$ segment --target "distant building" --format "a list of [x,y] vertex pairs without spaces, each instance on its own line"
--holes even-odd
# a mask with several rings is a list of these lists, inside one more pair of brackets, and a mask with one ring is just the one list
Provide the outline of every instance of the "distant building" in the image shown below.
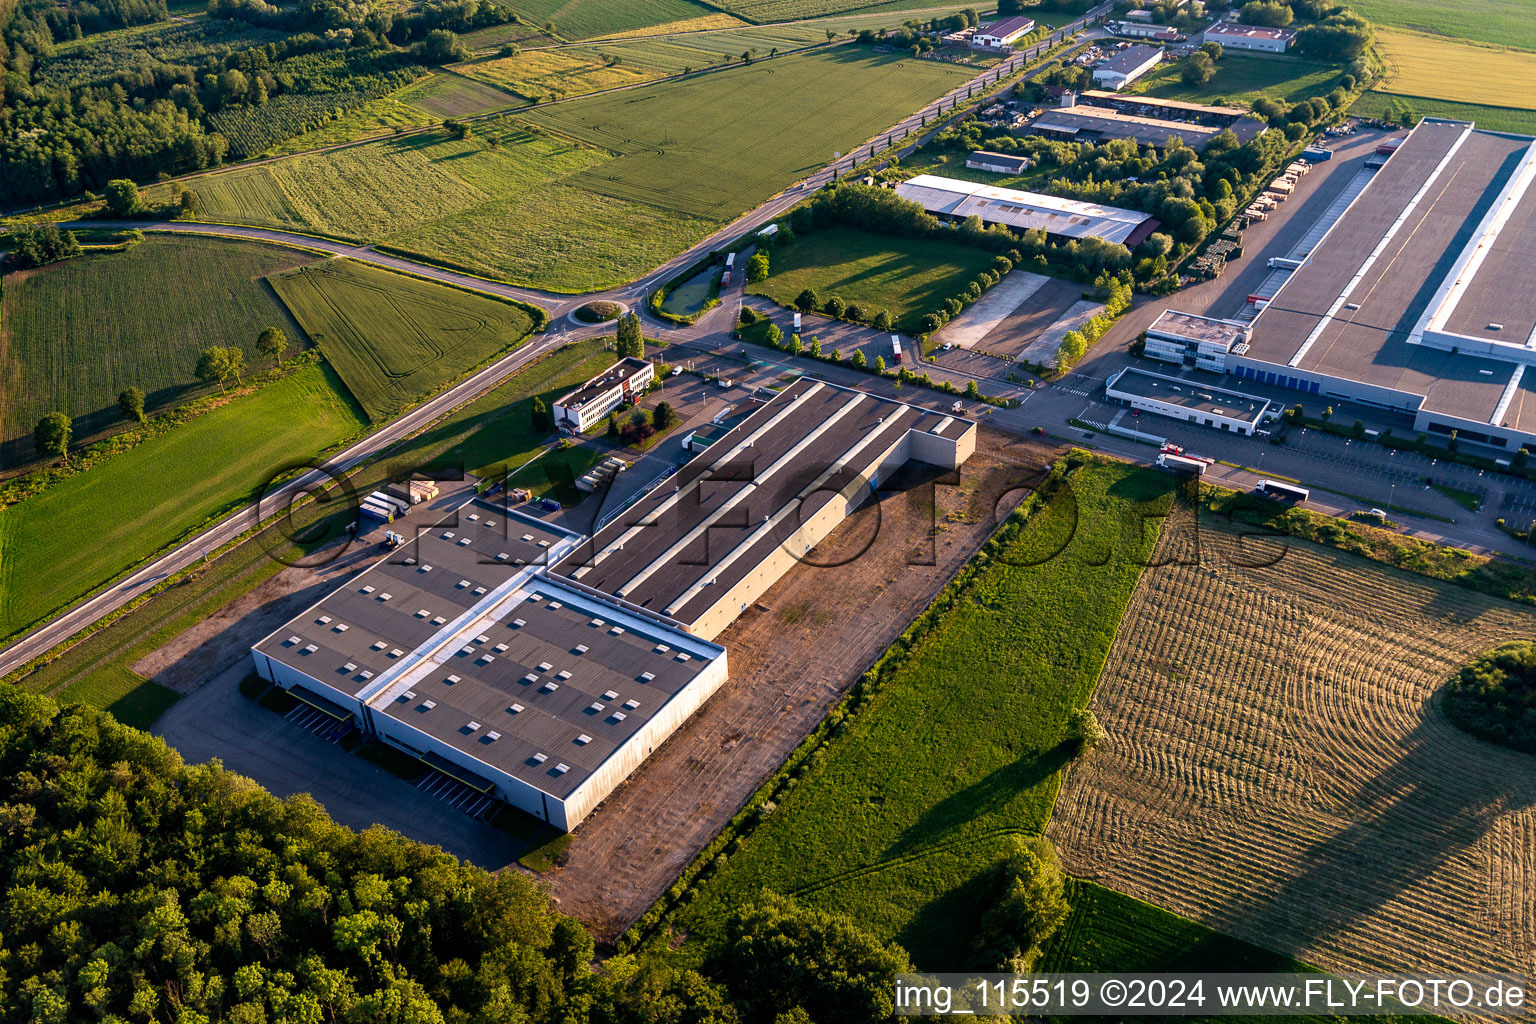
[[1100,142],[1117,139],[1131,139],[1142,145],[1164,147],[1175,137],[1196,151],[1202,150],[1210,140],[1223,131],[1231,130],[1240,143],[1247,143],[1267,130],[1267,124],[1252,117],[1240,108],[1212,107],[1140,96],[1124,96],[1110,92],[1090,90],[1082,95],[1082,102],[1071,92],[1063,94],[1060,107],[1043,111],[1020,131],[1066,141]]
[[1154,16],[1152,11],[1145,9],[1134,9],[1126,12],[1125,18],[1129,20],[1146,24],[1151,24],[1154,20]]
[[1144,355],[1150,358],[1187,367],[1221,373],[1225,371],[1227,355],[1235,348],[1248,340],[1248,329],[1245,324],[1172,310],[1164,310],[1146,331]]
[[1160,222],[1145,213],[1076,200],[924,174],[898,184],[895,191],[901,197],[918,203],[935,216],[948,221],[962,221],[975,214],[988,225],[999,224],[1014,230],[1039,229],[1058,239],[1096,237],[1134,247],[1160,226]]
[[1142,44],[1128,47],[1093,69],[1094,84],[1117,91],[1134,81],[1157,65],[1163,54],[1162,49]]
[[601,374],[556,401],[553,410],[557,427],[579,433],[590,429],[625,401],[632,401],[639,397],[655,377],[654,365],[644,360],[626,357]]
[[970,154],[966,163],[967,168],[1006,174],[1020,174],[1031,166],[1030,158],[1018,155],[1011,155],[988,151],[975,151]]
[[978,28],[972,36],[970,45],[974,48],[1001,49],[1009,47],[1017,40],[1031,33],[1036,27],[1036,20],[1025,17],[1010,17]]
[[1283,53],[1293,44],[1297,36],[1297,31],[1289,28],[1254,26],[1218,21],[1202,33],[1201,42],[1217,42],[1225,48],[1263,52]]
[[1110,29],[1115,35],[1130,38],[1141,38],[1164,42],[1181,42],[1186,38],[1183,34],[1166,26],[1125,21],[1110,24]]

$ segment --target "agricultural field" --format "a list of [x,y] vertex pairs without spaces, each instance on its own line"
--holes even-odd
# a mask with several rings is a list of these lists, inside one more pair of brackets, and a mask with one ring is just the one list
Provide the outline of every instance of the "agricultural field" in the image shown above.
[[1232,104],[1249,105],[1263,96],[1293,103],[1318,95],[1325,95],[1341,83],[1343,72],[1339,66],[1311,61],[1297,57],[1269,57],[1247,56],[1227,52],[1217,64],[1216,74],[1204,86],[1192,86],[1182,81],[1178,64],[1163,63],[1132,84],[1127,91],[1165,99],[1221,105]]
[[788,245],[769,249],[770,275],[765,281],[747,286],[747,290],[791,308],[801,291],[811,287],[823,300],[835,296],[870,309],[889,310],[896,330],[909,334],[917,333],[922,316],[941,306],[944,299],[963,291],[967,284],[991,265],[994,254],[971,247],[933,239],[897,238],[840,226],[801,235]]
[[344,259],[332,259],[302,267],[269,279],[273,288],[373,421],[383,422],[470,369],[521,343],[533,329],[533,317],[522,306]]
[[1202,519],[1197,559],[1191,520],[1165,525],[1155,568],[1143,574],[1109,657],[1093,705],[1108,736],[1091,757],[1072,766],[1050,828],[1065,868],[1230,934],[1331,970],[1432,969],[1434,964],[1474,963],[1487,970],[1525,970],[1536,933],[1536,763],[1528,756],[1478,741],[1454,727],[1441,712],[1439,690],[1458,667],[1495,644],[1532,635],[1536,615],[1511,603],[1300,541],[1240,543],[1237,528]]
[[943,63],[839,48],[828,52],[790,56],[695,79],[664,82],[642,89],[576,100],[529,111],[527,119],[577,140],[622,154],[618,159],[565,179],[601,195],[652,204],[696,217],[725,220],[753,206],[795,180],[824,166],[836,151],[845,151],[970,78],[971,71]]
[[553,20],[555,36],[573,40],[712,16],[720,13],[714,8],[692,0],[626,0],[618,4],[610,0],[516,0],[513,6],[525,23],[542,27]]
[[717,930],[729,910],[762,888],[793,894],[808,905],[849,915],[877,937],[902,943],[920,968],[960,968],[987,894],[980,882],[1012,834],[1040,834],[1047,824],[1071,749],[1066,722],[1071,711],[1087,704],[1159,525],[1170,504],[1170,477],[1120,464],[1090,462],[1072,474],[1045,509],[1037,509],[952,600],[940,599],[938,620],[857,714],[845,720],[806,773],[720,870],[702,882],[671,924],[696,937]]
[[[67,701],[78,700],[109,711],[121,721],[147,729],[178,693],[133,671],[142,659],[275,574],[281,568],[265,554],[270,549],[294,561],[311,549],[270,535],[308,534],[327,519],[354,516],[350,509],[337,513],[332,506],[307,505],[295,511],[294,522],[271,527],[262,543],[241,545],[225,553],[191,579],[116,619],[23,680],[24,687]],[[570,344],[535,361],[507,381],[402,446],[380,463],[363,469],[355,484],[364,493],[405,472],[468,470],[482,476],[498,476],[502,469],[523,466],[549,443],[551,436],[535,434],[530,427],[533,396],[542,396],[547,403],[609,366],[615,357],[596,339]],[[541,479],[534,464],[519,479],[536,487]],[[339,536],[345,525],[337,520],[317,536]],[[240,649],[228,655],[230,662],[246,656]]]
[[395,96],[383,96],[343,112],[322,126],[289,138],[259,155],[266,157],[289,155],[313,149],[352,142],[391,131],[421,126],[430,123],[433,118],[421,109],[403,102]]
[[750,51],[756,57],[766,57],[774,50],[787,51],[827,42],[828,27],[824,22],[802,25],[752,27],[655,38],[586,44],[567,51],[589,54],[595,59],[619,60],[622,66],[647,70],[658,75],[672,75],[739,60],[742,53]]
[[500,90],[447,71],[440,71],[394,94],[394,98],[436,118],[451,118],[483,113],[518,104],[519,98]]
[[[1386,66],[1382,79],[1371,87],[1377,92],[1413,97],[1428,97],[1452,102],[1478,104],[1492,102],[1505,107],[1536,110],[1536,52],[1492,46],[1461,43],[1418,33],[1378,30],[1377,51]],[[1476,68],[1476,74],[1468,74],[1468,68]]]
[[1395,28],[1480,42],[1520,47],[1536,51],[1536,25],[1528,0],[1352,0],[1350,6],[1379,27]]
[[313,257],[290,249],[251,242],[149,234],[144,241],[121,252],[88,255],[37,270],[12,273],[4,278],[0,335],[0,458],[9,465],[30,456],[32,428],[44,413],[58,409],[76,418],[76,434],[83,438],[120,422],[116,396],[129,386],[143,389],[151,412],[172,405],[202,387],[192,373],[199,350],[212,344],[241,345],[251,366],[260,364],[254,340],[265,326],[280,326],[296,346],[304,344],[304,334],[263,281],[264,276],[309,262]]
[[1480,128],[1536,136],[1536,110],[1524,110],[1475,104],[1456,103],[1430,98],[1392,95],[1367,89],[1350,109],[1351,114],[1363,117],[1378,117],[1414,125],[1422,116],[1434,116],[1475,122]]
[[[442,132],[429,132],[218,173],[195,179],[204,219],[308,232],[359,241],[388,243],[428,258],[464,265],[483,274],[556,291],[587,291],[634,279],[716,228],[715,222],[572,187],[572,176],[612,161],[607,152],[540,133],[515,120],[504,118],[475,124],[475,135],[459,141]],[[149,189],[152,199],[169,193]]]
[[659,77],[658,73],[612,60],[600,54],[569,49],[528,50],[512,57],[496,57],[455,65],[456,72],[510,91],[529,101],[538,102],[641,83]]
[[8,637],[78,598],[184,535],[205,520],[252,497],[274,473],[313,457],[361,430],[366,420],[329,369],[317,363],[145,441],[0,512],[0,637]]
[[521,46],[548,46],[561,41],[544,32],[539,26],[524,22],[494,25],[460,34],[459,39],[472,51],[486,51],[510,43],[515,43]]
[[895,13],[894,23],[898,24],[908,16],[905,12],[916,10],[927,10],[941,5],[930,0],[893,0],[872,3],[867,0],[720,0],[718,6],[751,21],[762,23],[808,19],[832,15],[875,13],[883,15]]
[[701,32],[742,26],[749,23],[732,15],[718,12],[682,20],[620,31],[604,32],[593,38],[606,39],[621,39],[663,34]]

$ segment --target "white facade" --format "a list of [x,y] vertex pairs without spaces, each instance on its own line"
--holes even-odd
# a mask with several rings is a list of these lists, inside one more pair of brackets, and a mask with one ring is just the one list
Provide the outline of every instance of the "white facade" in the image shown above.
[[1144,353],[1148,358],[1217,373],[1226,372],[1228,354],[1247,339],[1247,326],[1239,323],[1169,310],[1162,313],[1146,331]]
[[636,400],[655,378],[655,365],[643,360],[628,358],[618,362],[612,368],[556,401],[553,410],[556,426],[578,433],[584,432],[601,422],[608,414],[625,402]]
[[1035,29],[1036,22],[1026,17],[1012,17],[978,28],[972,37],[971,46],[978,48],[1001,49],[1009,46],[1020,38],[1027,35]]
[[1201,42],[1217,42],[1225,48],[1259,52],[1284,53],[1295,41],[1297,34],[1296,30],[1285,28],[1274,28],[1223,22],[1216,22],[1202,33]]
[[1267,399],[1214,388],[1201,382],[1163,376],[1127,367],[1111,376],[1106,383],[1106,397],[1137,410],[1222,430],[1248,435],[1255,433],[1273,404]]
[[1092,74],[1095,83],[1107,89],[1118,91],[1155,67],[1161,60],[1163,51],[1139,44],[1113,58],[1105,65],[1095,68]]

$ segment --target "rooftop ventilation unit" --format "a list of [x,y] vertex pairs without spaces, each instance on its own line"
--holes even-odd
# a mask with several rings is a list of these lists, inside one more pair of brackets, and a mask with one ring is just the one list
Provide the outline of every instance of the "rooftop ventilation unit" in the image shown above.
[[422,710],[430,710],[436,708],[436,702],[432,700],[425,700],[420,707]]
[[477,731],[481,728],[481,723],[472,720],[467,723],[466,727],[470,732]]
[[523,712],[524,708],[521,704],[514,703],[509,706],[507,710],[509,714],[519,714]]

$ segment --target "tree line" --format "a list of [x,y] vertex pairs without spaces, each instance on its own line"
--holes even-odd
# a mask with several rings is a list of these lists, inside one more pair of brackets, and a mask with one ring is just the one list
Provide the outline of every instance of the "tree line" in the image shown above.
[[[281,800],[216,763],[188,765],[160,739],[120,724],[103,712],[7,687],[0,689],[0,959],[0,1021],[50,1024],[151,1022],[348,1024],[379,1021],[443,1024],[501,1021],[531,1024],[793,1024],[894,1021],[890,977],[912,966],[902,947],[873,938],[853,922],[766,891],[744,902],[715,934],[676,954],[663,945],[594,962],[596,944],[580,923],[553,910],[547,889],[520,871],[490,873],[377,826],[360,834],[337,824],[306,794]],[[969,963],[988,969],[1025,967],[1066,913],[1059,874],[1047,846],[1016,840],[986,880],[996,897],[979,927]]]

